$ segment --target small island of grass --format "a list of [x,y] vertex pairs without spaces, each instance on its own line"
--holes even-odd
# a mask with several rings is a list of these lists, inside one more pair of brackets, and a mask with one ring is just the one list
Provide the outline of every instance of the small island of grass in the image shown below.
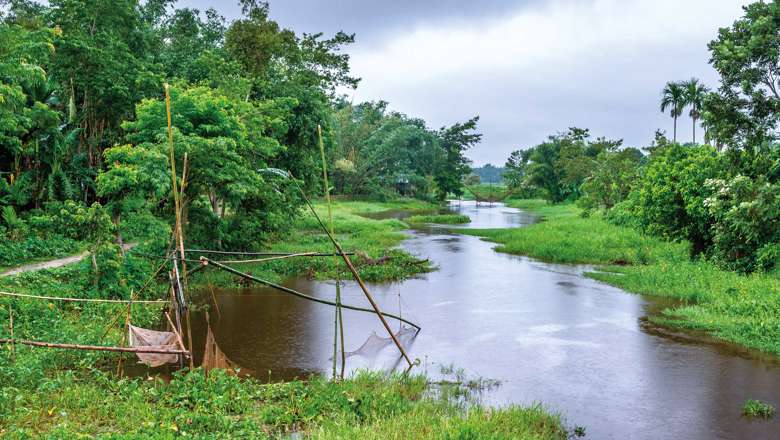
[[407,223],[412,224],[431,223],[438,224],[463,224],[470,223],[471,219],[467,215],[451,214],[443,214],[439,215],[420,215],[412,216],[406,219],[405,219]]

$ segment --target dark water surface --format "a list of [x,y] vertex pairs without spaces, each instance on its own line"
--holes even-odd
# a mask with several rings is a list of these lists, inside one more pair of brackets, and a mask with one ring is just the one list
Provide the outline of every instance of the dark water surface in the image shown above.
[[[684,335],[675,335],[647,324],[643,318],[664,304],[628,293],[582,276],[587,267],[549,264],[492,251],[494,244],[434,227],[412,231],[402,247],[422,258],[429,258],[440,270],[400,283],[369,285],[382,309],[399,312],[424,327],[409,349],[410,356],[422,360],[418,369],[436,377],[442,366],[455,365],[472,375],[501,381],[501,386],[484,396],[485,403],[493,405],[540,402],[565,415],[568,425],[585,425],[588,439],[780,439],[780,416],[768,421],[750,421],[739,416],[745,399],[762,399],[780,408],[780,363],[732,346],[701,341]],[[333,308],[263,288],[217,291],[222,318],[211,318],[218,343],[229,358],[262,379],[278,380],[330,372],[333,346]],[[524,226],[535,221],[534,217],[499,204],[476,207],[472,201],[452,204],[452,210],[469,215],[474,220],[468,227],[491,228]],[[345,310],[346,350],[358,348],[372,332],[387,336],[375,315]],[[375,358],[349,357],[346,367],[384,369],[404,366],[391,346]],[[334,284],[303,279],[288,281],[290,287],[321,297],[334,298]],[[345,303],[368,305],[357,285],[348,281],[342,290]],[[194,337],[206,333],[201,315],[194,316]],[[384,215],[401,216],[399,212]]]

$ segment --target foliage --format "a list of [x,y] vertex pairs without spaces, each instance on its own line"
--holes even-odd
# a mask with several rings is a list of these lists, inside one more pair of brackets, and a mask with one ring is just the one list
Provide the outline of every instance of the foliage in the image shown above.
[[755,180],[745,176],[739,175],[729,180],[719,179],[708,180],[707,185],[713,195],[705,200],[705,204],[714,219],[713,228],[713,245],[711,249],[712,256],[729,268],[747,272],[757,269],[769,270],[777,263],[779,238],[778,231],[780,224],[780,186],[761,179]]
[[31,236],[19,241],[4,241],[0,246],[0,267],[10,267],[45,258],[54,258],[68,256],[80,250],[81,246],[78,242],[72,239],[60,236],[54,236],[46,238],[42,238],[35,236]]
[[476,167],[472,168],[472,173],[480,177],[480,182],[487,183],[495,183],[493,184],[503,183],[503,177],[504,169],[501,167],[497,167],[489,163],[480,167]]
[[660,106],[661,112],[665,112],[667,108],[668,108],[674,121],[673,142],[677,142],[677,119],[682,113],[685,103],[685,97],[686,91],[683,85],[678,82],[668,82],[662,91],[662,96]]
[[[469,174],[468,161],[463,153],[482,138],[475,132],[478,118],[436,130],[429,129],[423,120],[409,117],[401,113],[387,111],[387,102],[380,101],[353,105],[341,102],[336,114],[335,133],[336,145],[328,152],[335,193],[385,198],[395,195],[412,196],[428,200],[434,193],[441,201],[449,193],[462,194],[462,180]],[[387,194],[388,190],[396,194]]]
[[[184,221],[192,241],[242,248],[262,243],[268,233],[282,228],[296,211],[299,201],[287,183],[270,181],[262,172],[284,147],[272,135],[283,135],[286,127],[284,118],[292,102],[286,99],[265,102],[261,105],[233,101],[210,88],[194,87],[182,91],[172,88],[172,118],[175,124],[174,147],[178,170],[185,170],[183,159],[187,157],[187,177],[179,185],[186,184],[182,200]],[[137,108],[137,121],[127,122],[123,125],[129,141],[136,143],[138,147],[120,147],[109,150],[107,158],[116,164],[98,178],[99,191],[114,195],[124,204],[131,204],[131,210],[137,211],[150,201],[158,200],[169,190],[166,154],[168,150],[165,105],[161,100],[144,100]],[[141,176],[144,180],[131,183]]]
[[742,409],[742,415],[749,417],[765,418],[766,419],[770,418],[775,415],[776,410],[771,404],[763,402],[759,400],[752,399],[748,399],[745,403]]
[[722,176],[722,163],[712,147],[706,146],[684,147],[678,144],[672,144],[665,147],[656,149],[650,157],[649,162],[624,207],[647,232],[667,238],[688,240],[692,245],[694,253],[702,252],[712,243],[712,216],[703,202],[713,192],[704,184],[708,180]]
[[755,2],[743,7],[745,14],[729,27],[720,28],[716,39],[710,42],[711,63],[720,75],[720,86],[717,93],[709,95],[704,104],[704,118],[711,134],[718,144],[724,144],[730,147],[750,150],[776,137],[777,113],[780,109],[780,97],[777,80],[780,75],[780,41],[776,38],[780,28],[780,2]]
[[469,159],[465,157],[465,151],[476,144],[480,142],[482,135],[475,132],[479,117],[477,116],[463,123],[456,123],[449,127],[443,127],[437,133],[444,155],[443,160],[437,164],[434,174],[434,180],[436,184],[436,198],[442,202],[450,192],[457,197],[463,194],[462,181],[470,172]]
[[545,198],[554,203],[577,199],[580,194],[581,186],[597,166],[597,158],[601,152],[615,151],[622,145],[622,140],[611,140],[601,137],[591,141],[589,129],[572,127],[565,133],[549,136],[547,141],[527,150],[513,152],[506,164],[506,177],[509,187],[517,192],[519,197],[534,195],[536,189],[542,192]]
[[644,158],[639,150],[628,148],[617,151],[602,151],[594,160],[595,167],[584,180],[581,186],[581,197],[577,200],[578,205],[586,209],[602,208],[609,209],[627,198],[640,172],[640,165]]

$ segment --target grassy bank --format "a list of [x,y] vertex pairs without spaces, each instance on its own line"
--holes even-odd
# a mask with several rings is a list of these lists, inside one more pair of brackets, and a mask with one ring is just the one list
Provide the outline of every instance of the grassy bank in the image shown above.
[[605,271],[592,273],[587,275],[631,292],[665,297],[679,300],[680,305],[665,310],[659,315],[650,318],[655,322],[680,328],[702,330],[715,337],[780,356],[780,280],[774,274],[758,274],[744,275],[720,269],[708,261],[691,261],[688,257],[688,244],[667,242],[632,229],[609,224],[598,216],[582,218],[574,205],[548,205],[542,201],[511,200],[509,205],[540,214],[544,219],[539,223],[528,227],[508,230],[474,230],[464,231],[499,243],[497,251],[526,255],[549,262],[595,264],[603,267]]
[[[34,348],[17,344],[13,352],[8,345],[0,347],[0,437],[9,439],[44,438],[169,438],[192,436],[199,438],[286,438],[295,431],[305,438],[331,439],[354,438],[495,438],[562,439],[568,438],[560,418],[537,406],[490,410],[466,403],[461,399],[470,389],[455,383],[448,392],[430,386],[424,376],[390,376],[366,371],[337,384],[317,377],[304,381],[268,384],[251,379],[241,379],[216,370],[209,375],[200,370],[174,374],[172,380],[117,377],[114,373],[120,356],[112,353]],[[64,303],[0,296],[0,337],[9,337],[9,312],[13,308],[15,337],[22,339],[101,345],[119,345],[126,311],[124,304]],[[397,220],[368,220],[357,213],[382,211],[387,205],[358,202],[337,202],[334,217],[338,236],[347,249],[365,250],[367,255],[355,257],[367,278],[382,279],[404,277],[428,268],[400,251],[388,251],[405,237],[400,231],[407,226]],[[0,278],[0,290],[58,296],[88,296],[93,279],[89,260],[67,266]],[[272,245],[273,251],[330,250],[328,242],[309,215],[300,219],[287,239]],[[319,277],[331,276],[336,266],[334,258],[277,263],[269,267],[248,268],[278,278],[307,269]],[[149,328],[159,321],[161,306],[134,306],[132,323]],[[388,206],[394,209],[432,207],[415,202],[397,202]],[[154,286],[144,297],[164,297],[165,286]],[[130,256],[138,264],[149,264],[140,256]],[[135,363],[134,356],[126,355],[126,362]],[[325,216],[326,209],[320,205],[316,208]],[[369,259],[384,259],[379,263],[371,264]]]
[[425,377],[393,375],[389,378],[377,373],[361,373],[345,381],[336,383],[316,378],[306,381],[265,384],[216,371],[208,374],[198,370],[188,374],[176,374],[171,381],[116,378],[94,371],[81,378],[70,374],[58,374],[45,380],[37,392],[12,395],[9,389],[0,394],[0,435],[10,439],[35,437],[58,438],[169,438],[193,436],[197,438],[285,438],[297,431],[303,438],[330,439],[365,438],[422,438],[426,439],[475,438],[566,439],[566,433],[559,418],[536,406],[488,410],[473,406],[468,412],[454,401],[430,394]]
[[436,224],[466,224],[471,222],[471,219],[467,215],[449,214],[441,214],[439,215],[417,215],[409,217],[404,220],[408,223],[415,224],[427,223]]

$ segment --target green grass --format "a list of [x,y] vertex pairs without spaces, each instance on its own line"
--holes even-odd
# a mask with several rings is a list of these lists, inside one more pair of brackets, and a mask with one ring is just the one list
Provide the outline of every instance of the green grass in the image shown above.
[[471,185],[468,187],[464,187],[464,193],[461,197],[462,200],[475,200],[477,195],[479,195],[480,199],[497,198],[501,198],[506,194],[507,188],[504,184],[478,184],[476,185]]
[[71,239],[59,236],[55,236],[48,238],[42,238],[31,236],[23,240],[15,242],[7,241],[0,243],[0,273],[12,268],[27,264],[74,255],[79,253],[86,249],[86,243],[79,242]]
[[[487,410],[462,397],[473,390],[467,385],[444,385],[432,387],[424,376],[362,372],[342,382],[331,382],[318,377],[281,383],[264,384],[254,379],[242,379],[217,371],[207,374],[202,371],[176,373],[169,382],[158,378],[118,378],[114,373],[120,354],[34,348],[18,345],[12,354],[8,346],[0,346],[0,437],[12,439],[41,438],[173,438],[183,436],[199,438],[286,438],[296,431],[304,438],[332,439],[341,438],[490,438],[567,439],[561,419],[538,405]],[[0,337],[8,337],[9,311],[13,307],[16,338],[101,345],[118,345],[126,307],[120,304],[78,304],[0,297]],[[348,249],[365,249],[370,255],[355,257],[364,275],[380,279],[405,276],[428,268],[416,262],[407,268],[413,258],[398,251],[387,251],[404,239],[405,224],[397,220],[370,220],[357,214],[364,212],[380,212],[389,205],[338,201],[334,215],[338,237]],[[84,261],[67,266],[0,278],[0,289],[56,296],[84,296],[92,282],[90,261]],[[273,250],[330,250],[330,246],[311,216],[303,216],[295,226],[290,239],[274,243]],[[309,269],[322,278],[334,274],[337,260],[327,258],[296,263],[280,263],[260,270],[277,277]],[[160,306],[134,306],[132,323],[148,327],[159,321]],[[396,202],[392,208],[429,209],[433,206],[412,202]],[[156,286],[146,296],[165,296],[165,286]],[[385,262],[371,265],[369,259],[390,256]],[[325,215],[325,206],[317,204],[318,213]],[[134,362],[132,355],[124,355],[128,362]],[[441,387],[459,388],[444,392]]]
[[471,222],[471,220],[467,215],[449,214],[441,214],[439,215],[417,215],[409,217],[404,220],[408,223],[413,224],[427,223],[440,224],[466,224]]
[[649,318],[656,323],[673,327],[703,331],[717,338],[780,356],[780,280],[775,275],[758,273],[747,275],[720,269],[708,261],[688,259],[688,244],[667,242],[644,234],[636,230],[610,224],[597,215],[583,219],[574,205],[547,205],[541,201],[511,201],[510,205],[545,216],[543,222],[527,227],[505,230],[470,230],[461,232],[477,235],[499,243],[498,251],[526,255],[546,261],[560,263],[597,264],[604,270],[587,274],[592,278],[614,285],[630,292],[676,299],[679,303]]
[[749,399],[745,403],[742,410],[742,415],[747,417],[758,418],[769,418],[773,417],[776,411],[774,407],[770,404],[762,402],[758,400]]
[[685,261],[687,257],[687,247],[683,244],[671,244],[627,228],[621,228],[607,223],[598,217],[581,218],[579,209],[570,204],[550,205],[538,200],[511,200],[508,205],[541,215],[544,219],[536,224],[522,228],[502,229],[471,229],[460,232],[480,236],[501,244],[496,249],[501,252],[526,255],[548,262],[561,263],[611,264],[646,264],[661,261]]
[[6,388],[0,396],[0,436],[11,439],[36,437],[57,438],[91,438],[97,436],[116,438],[172,438],[182,436],[195,436],[199,438],[286,438],[294,431],[306,438],[325,439],[362,438],[437,438],[478,438],[565,439],[567,434],[558,416],[552,415],[539,406],[486,410],[477,406],[467,409],[454,402],[438,398],[429,393],[426,378],[418,375],[394,375],[387,377],[380,373],[360,373],[342,382],[330,382],[320,378],[282,383],[263,384],[251,379],[240,379],[219,371],[208,374],[198,370],[188,374],[176,374],[171,381],[115,378],[99,372],[88,373],[83,378],[62,372],[42,382],[36,392],[16,394]]

